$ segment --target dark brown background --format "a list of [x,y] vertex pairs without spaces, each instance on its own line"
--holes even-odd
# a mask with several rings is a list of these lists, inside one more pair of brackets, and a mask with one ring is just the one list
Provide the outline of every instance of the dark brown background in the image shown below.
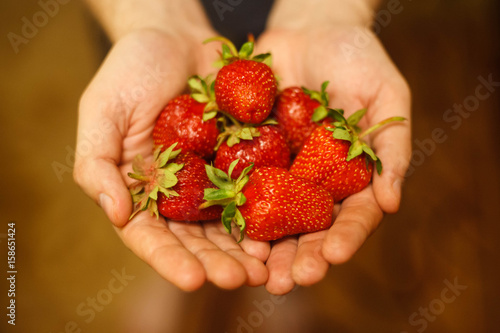
[[[400,213],[385,218],[383,224],[351,262],[331,269],[326,279],[314,287],[298,289],[273,303],[263,288],[219,291],[209,286],[190,294],[181,293],[157,278],[153,271],[123,246],[100,210],[74,184],[70,173],[75,136],[78,98],[102,60],[102,38],[83,5],[76,0],[60,6],[59,12],[15,53],[7,38],[9,31],[21,35],[22,17],[30,18],[42,9],[37,2],[6,0],[1,2],[0,92],[1,156],[0,282],[0,332],[63,332],[72,321],[84,332],[159,332],[152,327],[163,325],[165,332],[269,332],[419,332],[497,332],[500,293],[498,264],[500,205],[498,113],[500,86],[471,112],[465,112],[459,127],[443,118],[448,109],[474,99],[479,76],[499,81],[499,41],[495,1],[418,1],[402,0],[403,12],[392,17],[379,34],[392,57],[408,80],[413,90],[414,147],[416,151],[413,173],[407,179]],[[5,283],[6,239],[7,223],[12,220],[17,222],[17,324],[14,328],[6,324],[7,287]],[[88,315],[79,315],[76,309],[90,297],[104,296],[113,272],[123,270],[135,278],[87,323]],[[467,287],[452,301],[443,304],[442,294],[448,280]],[[421,149],[416,141],[429,143],[436,128],[440,128],[447,139]],[[421,315],[408,319],[416,312],[431,305],[438,315],[429,318],[425,327]],[[65,167],[59,179],[53,168],[54,164]]]

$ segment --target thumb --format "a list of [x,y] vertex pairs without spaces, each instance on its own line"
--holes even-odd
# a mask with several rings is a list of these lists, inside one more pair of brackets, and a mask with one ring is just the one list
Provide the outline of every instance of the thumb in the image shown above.
[[126,224],[132,210],[132,200],[126,184],[118,166],[121,160],[123,137],[115,123],[109,118],[103,117],[97,108],[89,108],[87,103],[82,99],[80,111],[74,171],[73,174],[75,182],[83,189],[86,194],[102,207],[107,216],[115,226],[120,227]]

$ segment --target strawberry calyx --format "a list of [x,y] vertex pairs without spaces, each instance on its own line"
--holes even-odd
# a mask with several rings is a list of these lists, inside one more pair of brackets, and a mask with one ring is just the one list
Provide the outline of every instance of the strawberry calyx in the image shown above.
[[231,163],[227,173],[210,165],[205,165],[207,176],[217,188],[208,188],[204,190],[204,200],[206,200],[198,209],[202,209],[217,205],[225,207],[221,215],[221,220],[225,230],[231,235],[233,222],[239,228],[240,236],[238,243],[243,239],[244,232],[246,225],[245,220],[237,207],[241,206],[246,203],[246,198],[242,192],[243,187],[248,183],[249,179],[248,174],[254,165],[253,163],[242,171],[240,175],[237,179],[233,179],[231,175],[239,160],[239,158]]
[[321,104],[321,105],[317,107],[314,111],[318,118],[321,116],[323,117],[319,120],[322,120],[328,116],[328,110],[327,110],[329,102],[329,97],[326,91],[326,89],[329,83],[329,81],[324,81],[321,86],[321,91],[310,90],[303,86],[301,88],[305,94],[307,94],[311,99],[315,100]]
[[219,109],[215,99],[215,95],[214,88],[215,81],[208,76],[204,79],[197,75],[193,75],[188,80],[188,85],[191,91],[191,97],[199,103],[203,103],[206,104],[204,110],[202,120],[207,121],[217,116]]
[[254,40],[253,35],[250,34],[248,39],[250,40],[241,46],[240,50],[237,50],[236,46],[227,38],[222,36],[218,36],[214,37],[208,39],[203,42],[204,44],[215,41],[218,41],[222,43],[222,48],[221,59],[215,63],[215,66],[220,68],[233,62],[239,60],[251,60],[264,63],[269,66],[271,66],[272,59],[270,53],[259,54],[252,57],[252,54],[254,50]]
[[[215,152],[225,141],[230,148],[242,140],[252,140],[256,137],[260,137],[261,134],[257,127],[256,127],[251,124],[241,123],[228,113],[220,112],[224,115],[217,120],[221,123],[222,130],[218,137],[218,141],[216,147],[214,148]],[[276,120],[271,118],[267,119],[258,126],[271,125],[275,125],[279,123]],[[232,123],[228,124],[228,119]]]
[[173,151],[177,143],[173,143],[168,149],[161,153],[162,145],[155,148],[153,155],[153,163],[146,163],[141,155],[137,155],[134,160],[132,166],[134,173],[128,173],[129,177],[137,180],[129,186],[129,190],[132,196],[134,208],[129,220],[133,218],[138,212],[142,211],[149,210],[151,216],[155,215],[159,219],[158,208],[156,202],[158,198],[158,192],[163,193],[167,198],[171,196],[178,196],[178,193],[170,189],[177,184],[178,180],[175,174],[184,167],[184,164],[171,163],[170,161],[176,158],[182,150],[180,149]]
[[[327,109],[327,116],[335,120],[331,125],[334,127],[324,127],[329,131],[331,131],[334,138],[351,142],[346,160],[349,161],[365,152],[367,158],[366,162],[368,167],[370,161],[374,163],[378,174],[381,174],[382,170],[382,162],[367,143],[361,139],[362,138],[383,126],[395,121],[403,121],[407,118],[397,116],[388,118],[378,123],[366,130],[362,131],[358,124],[367,111],[367,109],[363,108],[354,113],[346,119],[344,116],[344,111],[341,109]],[[317,115],[313,115],[313,120],[318,118],[323,115]]]

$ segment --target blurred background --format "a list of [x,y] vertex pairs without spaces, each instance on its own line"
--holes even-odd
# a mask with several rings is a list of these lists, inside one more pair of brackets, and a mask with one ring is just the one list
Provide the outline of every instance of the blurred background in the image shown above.
[[[284,297],[272,297],[262,288],[242,288],[235,291],[222,291],[208,285],[194,293],[182,293],[157,277],[155,273],[122,245],[103,213],[72,181],[78,99],[106,54],[105,38],[84,5],[78,1],[68,1],[49,16],[40,14],[43,2],[3,0],[1,4],[0,81],[0,178],[2,189],[0,210],[0,332],[70,332],[381,332],[496,332],[500,324],[499,252],[500,220],[499,134],[500,59],[497,0],[401,1],[402,11],[379,21],[379,35],[413,90],[414,155],[404,190],[400,212],[386,217],[380,228],[349,263],[331,268],[327,277],[321,283],[309,288],[300,287]],[[16,327],[7,324],[7,229],[10,222],[16,223]],[[23,28],[31,19],[38,20],[40,27]]]

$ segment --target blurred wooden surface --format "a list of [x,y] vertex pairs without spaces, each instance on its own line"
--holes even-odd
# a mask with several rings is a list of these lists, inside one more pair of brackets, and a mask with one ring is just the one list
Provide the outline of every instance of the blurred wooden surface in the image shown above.
[[[164,327],[164,332],[498,332],[500,305],[499,267],[500,201],[498,114],[500,87],[494,87],[489,97],[472,106],[452,122],[445,113],[456,104],[473,103],[480,77],[500,82],[498,19],[496,1],[402,1],[403,8],[379,33],[394,60],[411,85],[413,93],[414,171],[407,178],[400,212],[388,217],[353,260],[344,265],[332,268],[324,281],[310,288],[299,288],[283,298],[273,299],[261,288],[220,291],[208,286],[197,292],[185,295],[158,279],[153,272],[122,245],[102,213],[74,184],[70,173],[75,136],[78,98],[102,60],[98,31],[80,1],[59,6],[59,12],[15,53],[6,36],[10,31],[20,35],[24,17],[31,17],[41,9],[37,2],[2,1],[0,64],[1,181],[0,258],[2,271],[6,261],[4,236],[9,220],[17,222],[17,324],[15,328],[6,323],[5,308],[7,286],[4,278],[0,284],[0,332],[66,332],[74,325],[84,332],[130,332],[155,333],[154,326]],[[118,293],[109,293],[109,282],[124,270],[130,279]],[[88,301],[96,296],[108,303],[90,316]],[[429,143],[436,128],[440,128],[446,139],[439,143]],[[54,163],[63,167],[59,178],[53,170]],[[452,293],[449,284],[464,286]]]

